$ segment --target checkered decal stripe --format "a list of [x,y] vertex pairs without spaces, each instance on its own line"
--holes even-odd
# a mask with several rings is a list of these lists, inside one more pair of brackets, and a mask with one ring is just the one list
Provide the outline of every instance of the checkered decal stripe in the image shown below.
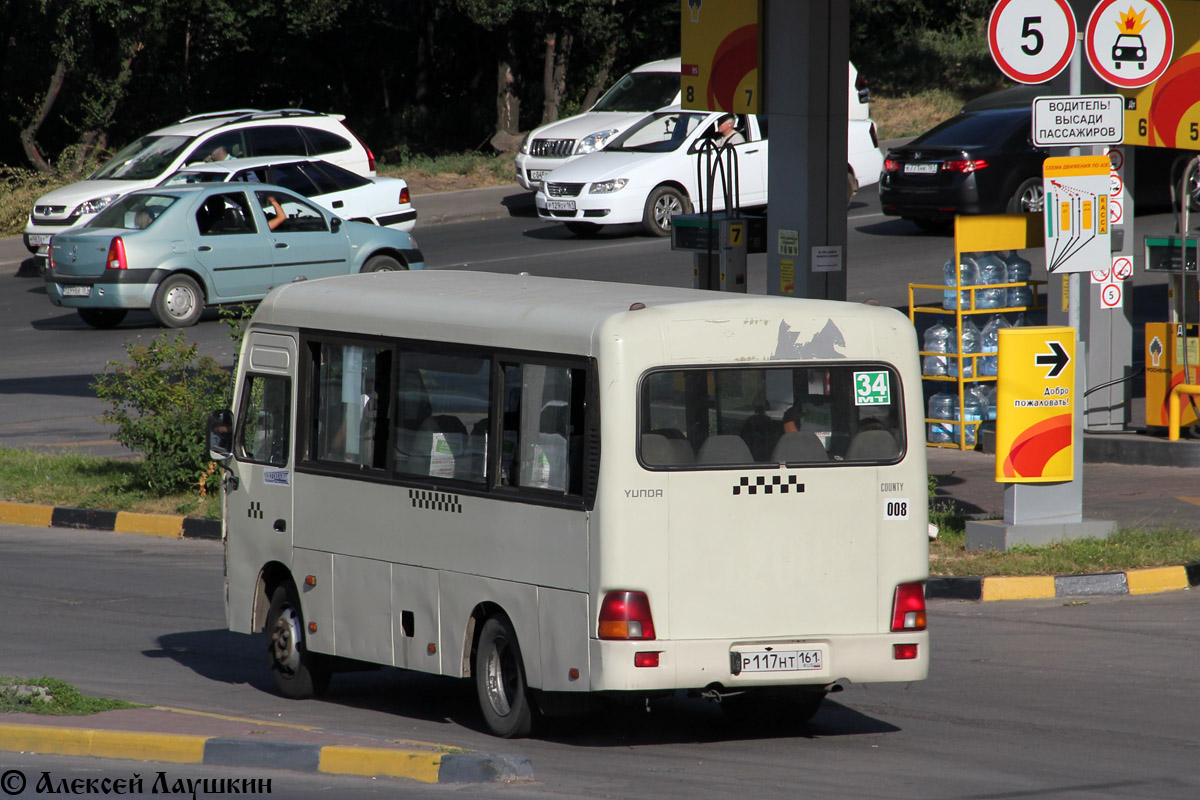
[[733,495],[780,494],[799,494],[805,492],[805,484],[798,482],[798,476],[792,475],[786,476],[786,482],[783,475],[773,475],[769,482],[766,476],[754,476],[753,483],[750,476],[742,476],[732,488]]
[[264,518],[264,514],[262,509],[261,502],[257,501],[253,501],[249,503],[248,512],[248,517],[254,519],[258,519],[260,520]]
[[409,494],[411,503],[413,508],[454,513],[462,513],[462,506],[458,495],[434,491],[410,489]]

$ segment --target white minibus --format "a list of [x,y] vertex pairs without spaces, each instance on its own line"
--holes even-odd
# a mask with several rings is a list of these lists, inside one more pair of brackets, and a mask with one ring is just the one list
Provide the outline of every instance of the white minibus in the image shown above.
[[209,423],[209,450],[223,464],[226,609],[231,631],[267,633],[269,665],[279,692],[292,698],[319,694],[339,669],[383,665],[472,680],[488,729],[503,737],[527,735],[538,719],[607,698],[706,697],[741,719],[807,720],[828,693],[856,683],[917,681],[927,676],[929,656],[924,587],[928,574],[927,482],[918,345],[912,324],[895,310],[859,304],[512,275],[435,271],[356,275],[287,284],[269,293],[246,326],[231,410],[216,411]]

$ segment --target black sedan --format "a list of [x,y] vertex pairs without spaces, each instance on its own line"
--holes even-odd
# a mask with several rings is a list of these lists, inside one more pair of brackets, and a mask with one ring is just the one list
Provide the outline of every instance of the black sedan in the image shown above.
[[1050,152],[1031,143],[1031,112],[1028,106],[1021,108],[996,108],[962,113],[939,124],[902,147],[888,150],[878,185],[883,214],[910,219],[923,229],[944,230],[957,214],[987,214],[1041,211],[1043,206],[1042,163]]

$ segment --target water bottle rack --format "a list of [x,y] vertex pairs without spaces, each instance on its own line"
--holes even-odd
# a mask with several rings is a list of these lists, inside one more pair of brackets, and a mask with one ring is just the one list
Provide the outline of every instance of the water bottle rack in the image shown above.
[[[946,284],[908,284],[909,317],[915,328],[918,313],[953,318],[955,350],[944,352],[919,350],[922,366],[926,356],[941,356],[955,361],[956,372],[954,376],[922,375],[924,381],[957,384],[957,418],[948,420],[925,417],[927,433],[930,423],[957,428],[956,442],[941,442],[927,441],[927,446],[965,450],[973,449],[973,443],[978,441],[978,429],[984,420],[964,420],[965,395],[967,384],[995,382],[996,376],[980,376],[979,361],[986,353],[962,353],[958,348],[964,318],[976,315],[1014,314],[1036,310],[1044,310],[1046,306],[1037,300],[1045,295],[1039,290],[1047,281],[1033,279],[1022,282],[980,285],[963,285],[958,279],[953,287],[956,301],[954,310],[945,308],[940,301],[952,288]],[[1035,302],[1031,305],[990,308],[978,308],[976,292],[991,289],[1006,289],[1029,287]],[[940,302],[936,305],[922,305],[917,302],[917,292],[936,291]],[[964,292],[969,299],[970,308],[963,308]],[[974,435],[968,436],[965,429],[972,426]],[[971,377],[964,377],[964,371],[970,371]],[[924,332],[918,328],[918,337]],[[964,370],[964,362],[970,366]]]

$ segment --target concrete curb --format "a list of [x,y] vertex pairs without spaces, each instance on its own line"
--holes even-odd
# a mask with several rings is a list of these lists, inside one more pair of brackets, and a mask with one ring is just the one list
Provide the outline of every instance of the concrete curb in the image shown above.
[[348,775],[398,777],[429,783],[470,783],[533,779],[531,759],[522,756],[431,752],[427,751],[261,741],[239,738],[26,725],[0,725],[0,750],[55,755],[82,756],[167,763],[266,768]]
[[953,599],[989,602],[1003,600],[1064,598],[1106,595],[1132,595],[1184,590],[1200,584],[1200,562],[1192,562],[1187,565],[1081,575],[1016,577],[931,577],[926,586],[926,597],[932,599]]
[[47,527],[84,529],[157,536],[167,538],[177,538],[217,540],[221,538],[222,523],[218,520],[192,518],[180,516],[109,511],[5,502],[0,502],[0,523]]

